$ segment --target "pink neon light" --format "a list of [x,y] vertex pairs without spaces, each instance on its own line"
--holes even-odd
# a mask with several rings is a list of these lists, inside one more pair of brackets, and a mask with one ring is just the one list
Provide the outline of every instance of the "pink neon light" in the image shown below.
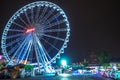
[[2,59],[2,57],[4,56],[0,55],[0,59]]
[[29,33],[35,31],[35,28],[29,28],[31,29],[27,29],[26,32],[27,33]]

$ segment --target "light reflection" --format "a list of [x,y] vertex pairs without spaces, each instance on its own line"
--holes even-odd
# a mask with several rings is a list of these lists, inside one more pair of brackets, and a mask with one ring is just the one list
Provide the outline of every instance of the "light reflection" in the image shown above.
[[71,80],[69,78],[65,77],[63,78],[60,79],[62,80]]
[[64,74],[58,74],[63,77],[68,77],[72,75],[70,74],[62,73]]

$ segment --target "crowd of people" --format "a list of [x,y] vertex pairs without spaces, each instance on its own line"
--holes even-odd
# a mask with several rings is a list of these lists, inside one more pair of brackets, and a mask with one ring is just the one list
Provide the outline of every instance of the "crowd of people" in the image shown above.
[[[24,72],[24,67],[21,65],[7,66],[6,68],[5,64],[1,64],[0,67],[0,79],[13,78],[21,77],[23,72]],[[20,74],[19,75],[19,73],[20,73]]]

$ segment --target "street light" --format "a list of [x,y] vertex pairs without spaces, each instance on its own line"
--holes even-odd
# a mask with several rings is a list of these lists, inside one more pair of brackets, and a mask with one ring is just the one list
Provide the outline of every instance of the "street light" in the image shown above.
[[62,60],[61,63],[63,67],[67,66],[67,64],[66,60]]

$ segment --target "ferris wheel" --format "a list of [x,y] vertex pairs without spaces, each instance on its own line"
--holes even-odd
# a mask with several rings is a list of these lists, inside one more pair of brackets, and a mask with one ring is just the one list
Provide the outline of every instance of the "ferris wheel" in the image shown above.
[[8,64],[13,65],[22,63],[27,64],[31,64],[36,63],[39,65],[45,66],[51,64],[51,63],[55,63],[57,58],[60,58],[60,54],[63,53],[64,53],[64,48],[68,47],[67,46],[67,42],[69,42],[70,30],[69,23],[66,15],[62,9],[60,7],[53,3],[45,1],[38,1],[29,4],[25,6],[20,9],[10,18],[5,27],[2,36],[1,46],[2,48],[2,52]]

